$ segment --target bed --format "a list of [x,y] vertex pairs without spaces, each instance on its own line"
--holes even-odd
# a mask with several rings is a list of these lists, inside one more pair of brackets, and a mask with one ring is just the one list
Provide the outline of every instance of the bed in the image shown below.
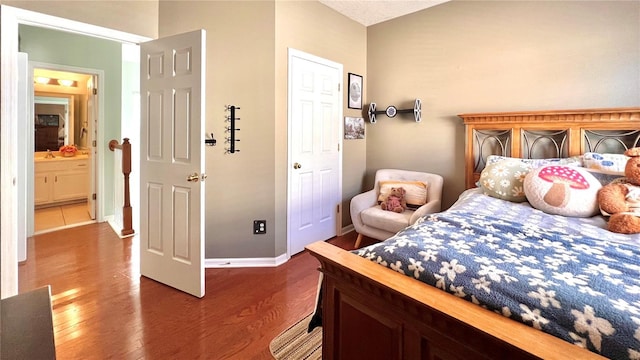
[[[322,297],[323,359],[557,359],[640,358],[640,236],[618,235],[607,232],[605,219],[600,216],[577,218],[546,214],[524,203],[517,203],[489,197],[474,187],[491,156],[498,156],[528,159],[577,157],[587,152],[616,152],[639,145],[640,108],[605,109],[469,114],[460,115],[466,127],[466,190],[452,207],[444,212],[428,216],[386,241],[350,252],[321,241],[306,247],[320,262],[323,276]],[[536,299],[537,303],[526,305],[524,298]],[[465,277],[474,267],[477,274]]]

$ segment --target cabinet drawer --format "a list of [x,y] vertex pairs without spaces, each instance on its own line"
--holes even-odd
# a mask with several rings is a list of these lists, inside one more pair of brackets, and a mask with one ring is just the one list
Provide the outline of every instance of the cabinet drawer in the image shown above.
[[64,170],[75,171],[82,171],[88,169],[89,164],[87,160],[78,160],[76,161],[69,161],[67,162],[71,163],[64,167]]
[[57,160],[54,159],[46,161],[39,161],[35,162],[34,167],[34,172],[42,172],[63,171],[70,170],[75,171],[85,169],[89,167],[88,159],[68,160]]

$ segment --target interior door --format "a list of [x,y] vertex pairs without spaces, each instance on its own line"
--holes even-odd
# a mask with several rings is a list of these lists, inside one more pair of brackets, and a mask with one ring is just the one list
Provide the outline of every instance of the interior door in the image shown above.
[[86,123],[83,123],[80,132],[80,143],[89,148],[91,152],[89,167],[89,189],[87,197],[87,209],[92,220],[96,220],[96,170],[97,148],[92,140],[97,139],[97,108],[98,104],[97,97],[97,76],[93,75],[87,82],[87,118]]
[[328,239],[336,235],[338,207],[340,203],[340,156],[339,152],[341,132],[342,102],[340,87],[342,76],[342,65],[294,50],[290,50],[289,63],[289,142],[290,146],[289,191],[289,256],[304,250],[305,246],[313,242]]
[[204,167],[204,124],[205,30],[200,30],[142,43],[140,51],[141,76],[140,81],[141,94],[140,185],[140,266],[142,275],[198,297],[204,296],[204,187],[202,183]]

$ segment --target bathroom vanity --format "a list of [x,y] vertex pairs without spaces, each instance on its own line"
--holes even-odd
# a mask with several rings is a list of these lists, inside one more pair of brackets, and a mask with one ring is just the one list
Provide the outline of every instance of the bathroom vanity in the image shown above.
[[42,154],[38,153],[34,159],[34,181],[35,185],[34,198],[35,207],[45,207],[50,205],[78,200],[86,200],[88,195],[90,178],[89,169],[89,159],[87,155],[80,154],[72,157],[65,157],[59,154],[59,152],[53,152],[54,158],[46,157],[46,154]]

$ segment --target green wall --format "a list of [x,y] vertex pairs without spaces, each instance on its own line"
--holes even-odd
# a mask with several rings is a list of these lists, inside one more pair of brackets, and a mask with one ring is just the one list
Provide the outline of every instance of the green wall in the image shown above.
[[117,42],[53,30],[25,25],[19,25],[19,51],[28,53],[29,60],[33,61],[77,67],[87,68],[104,71],[104,79],[99,79],[104,85],[103,104],[99,104],[104,109],[104,119],[97,119],[104,125],[104,131],[101,138],[97,139],[97,143],[104,155],[104,167],[99,171],[104,182],[103,206],[104,210],[103,216],[108,216],[114,213],[114,198],[112,189],[114,188],[114,153],[108,150],[108,140],[120,138],[121,109],[121,83],[122,63],[121,44]]

